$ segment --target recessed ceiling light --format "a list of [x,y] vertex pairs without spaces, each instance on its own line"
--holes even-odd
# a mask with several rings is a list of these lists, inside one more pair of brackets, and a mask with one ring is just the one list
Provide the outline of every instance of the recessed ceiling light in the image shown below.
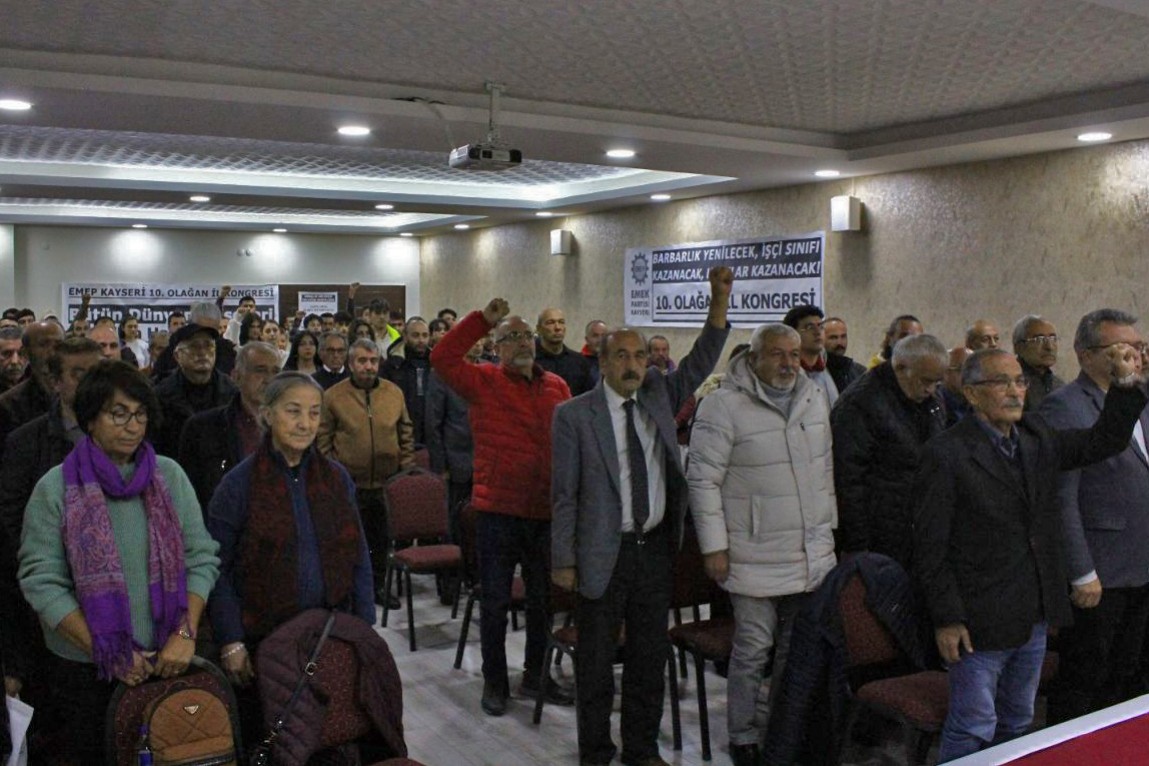
[[1110,140],[1112,137],[1112,133],[1096,131],[1098,132],[1089,132],[1083,133],[1077,136],[1077,140],[1084,142],[1098,142]]
[[189,198],[191,202],[200,203],[205,203],[211,201],[211,197],[204,195],[193,195]]
[[132,228],[139,229],[144,229],[149,228],[147,224],[138,223],[132,225]]
[[384,203],[375,205],[375,209],[380,210],[394,210],[394,204],[388,204]]
[[628,149],[613,149],[606,152],[606,156],[615,159],[629,159],[635,156],[635,151]]
[[840,171],[831,169],[824,169],[822,170],[815,171],[814,175],[818,177],[825,178],[834,178],[840,176]]
[[273,228],[272,232],[277,233],[286,233],[288,229],[284,228]]
[[458,224],[454,225],[454,228],[458,230],[466,230],[470,228],[469,224],[460,223],[462,224]]
[[549,211],[539,211],[534,214],[538,217],[543,218],[547,218],[552,217],[556,214]]
[[409,232],[401,232],[398,236],[405,237],[414,237],[413,233]]
[[656,201],[666,201],[671,199],[671,195],[663,193],[658,193],[650,195],[650,199]]
[[371,129],[365,126],[351,125],[338,127],[338,133],[345,136],[359,137],[368,135],[371,133]]
[[31,109],[32,105],[30,102],[14,99],[0,99],[0,109],[12,111],[26,111]]

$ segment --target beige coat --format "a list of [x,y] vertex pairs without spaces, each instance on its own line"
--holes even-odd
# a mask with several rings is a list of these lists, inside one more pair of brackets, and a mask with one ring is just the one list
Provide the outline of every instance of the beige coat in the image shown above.
[[321,453],[338,461],[345,466],[359,489],[379,488],[390,476],[413,465],[413,429],[401,390],[389,381],[380,379],[377,386],[369,391],[355,387],[349,378],[335,385],[324,393],[321,423],[316,444]]

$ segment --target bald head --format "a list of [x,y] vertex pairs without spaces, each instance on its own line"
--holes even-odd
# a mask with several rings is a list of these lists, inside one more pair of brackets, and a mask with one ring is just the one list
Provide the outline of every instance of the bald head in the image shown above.
[[968,328],[966,334],[966,347],[974,351],[991,348],[998,348],[1000,344],[999,330],[991,321],[984,319],[979,319]]
[[562,352],[565,340],[566,326],[565,314],[559,309],[555,308],[546,308],[539,314],[536,329],[540,343],[544,349],[550,353],[557,354]]
[[48,360],[54,351],[56,346],[64,337],[64,330],[58,323],[51,321],[38,321],[27,326],[24,330],[22,340],[22,352],[32,372],[43,385],[48,385],[49,377]]
[[944,383],[947,390],[953,395],[962,398],[961,370],[964,363],[974,352],[965,346],[949,349],[948,363],[945,374]]

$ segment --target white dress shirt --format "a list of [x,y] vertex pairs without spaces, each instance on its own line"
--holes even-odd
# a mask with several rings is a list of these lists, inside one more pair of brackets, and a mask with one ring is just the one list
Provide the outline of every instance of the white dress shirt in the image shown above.
[[[636,399],[635,412],[635,425],[644,453],[647,470],[650,516],[644,527],[644,533],[652,530],[661,522],[665,514],[666,493],[665,470],[665,450],[653,419]],[[627,434],[627,419],[624,404],[626,400],[605,382],[604,387],[618,453],[619,467],[619,484],[622,512],[622,532],[635,532],[634,526],[631,495],[631,483]]]

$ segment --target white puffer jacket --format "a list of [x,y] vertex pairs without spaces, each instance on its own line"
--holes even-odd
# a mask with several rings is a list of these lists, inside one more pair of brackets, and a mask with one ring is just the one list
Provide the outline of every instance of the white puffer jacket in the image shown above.
[[756,597],[778,596],[813,591],[836,564],[833,531],[837,521],[834,489],[831,428],[826,393],[803,373],[797,378],[788,419],[757,387],[745,352],[732,360],[721,387],[700,401],[690,442],[688,477],[691,510],[703,554],[729,550],[729,577],[722,586],[731,593]]

